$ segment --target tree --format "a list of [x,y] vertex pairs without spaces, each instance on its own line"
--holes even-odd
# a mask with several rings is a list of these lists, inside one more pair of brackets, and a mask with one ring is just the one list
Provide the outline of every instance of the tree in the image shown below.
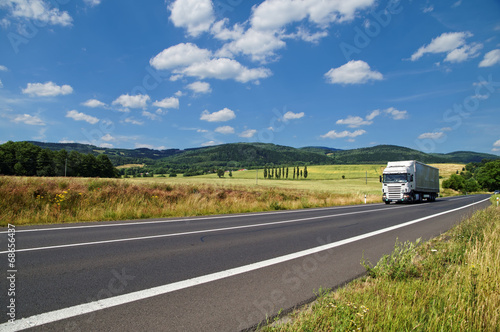
[[218,169],[217,172],[217,176],[220,178],[224,177],[224,170],[222,169]]
[[477,171],[476,177],[478,182],[480,186],[488,190],[488,191],[492,191],[500,189],[500,160],[495,160],[497,161],[492,161],[488,162],[482,167]]
[[37,158],[36,176],[55,176],[55,165],[53,156],[51,151],[47,149],[44,149],[39,151]]
[[232,179],[233,173],[232,175],[232,170],[230,170],[229,173],[229,177],[231,177]]
[[452,174],[449,179],[443,181],[442,186],[443,188],[447,188],[452,189],[458,191],[463,191],[465,186],[465,182],[464,178],[458,175],[454,174]]
[[264,174],[264,178],[266,179],[268,175],[267,169],[268,168],[264,167],[264,172],[263,170]]
[[289,173],[289,169],[287,166],[286,171],[286,179],[288,179]]
[[304,168],[304,178],[307,178],[308,174],[307,167],[306,165]]
[[296,169],[297,168],[293,167],[293,179],[295,179],[296,175]]

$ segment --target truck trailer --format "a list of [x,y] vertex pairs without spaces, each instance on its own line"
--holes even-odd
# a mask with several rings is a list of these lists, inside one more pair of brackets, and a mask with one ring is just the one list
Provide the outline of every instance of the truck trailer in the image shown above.
[[414,160],[409,161],[405,161],[389,162],[380,179],[382,183],[383,200],[387,205],[391,202],[420,202],[425,199],[429,202],[433,202],[439,194],[439,169]]

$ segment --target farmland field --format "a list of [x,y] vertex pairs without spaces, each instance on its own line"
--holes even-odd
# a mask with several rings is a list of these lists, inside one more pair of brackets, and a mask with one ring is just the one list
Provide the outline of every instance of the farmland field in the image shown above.
[[[308,179],[292,180],[293,174],[289,172],[289,180],[263,179],[263,170],[244,170],[232,172],[232,178],[227,172],[222,179],[215,174],[190,177],[158,177],[115,179],[0,176],[0,227],[10,223],[17,225],[90,221],[138,219],[204,215],[308,208],[341,205],[359,204],[368,203],[381,202],[381,186],[379,178],[384,165],[343,165],[341,166],[308,166]],[[445,177],[461,169],[463,165],[448,165],[441,165]]]

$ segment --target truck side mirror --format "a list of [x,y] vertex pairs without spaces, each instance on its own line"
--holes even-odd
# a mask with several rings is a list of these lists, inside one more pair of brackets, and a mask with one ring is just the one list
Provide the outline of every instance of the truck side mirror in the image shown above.
[[415,176],[411,175],[410,180],[410,182],[413,182],[414,181],[414,177]]
[[379,176],[379,182],[382,182],[382,176]]

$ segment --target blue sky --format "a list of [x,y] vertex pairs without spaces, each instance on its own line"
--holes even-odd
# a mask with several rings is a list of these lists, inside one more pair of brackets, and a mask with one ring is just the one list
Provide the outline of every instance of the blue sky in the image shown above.
[[463,150],[500,154],[500,2],[495,0],[405,1],[345,0],[277,0],[255,1],[231,0],[119,0],[0,0],[0,142],[27,140],[88,143],[103,147],[164,149],[196,147],[235,142],[264,142],[298,147],[323,146],[346,149],[385,144],[401,145],[427,152],[444,153]]

